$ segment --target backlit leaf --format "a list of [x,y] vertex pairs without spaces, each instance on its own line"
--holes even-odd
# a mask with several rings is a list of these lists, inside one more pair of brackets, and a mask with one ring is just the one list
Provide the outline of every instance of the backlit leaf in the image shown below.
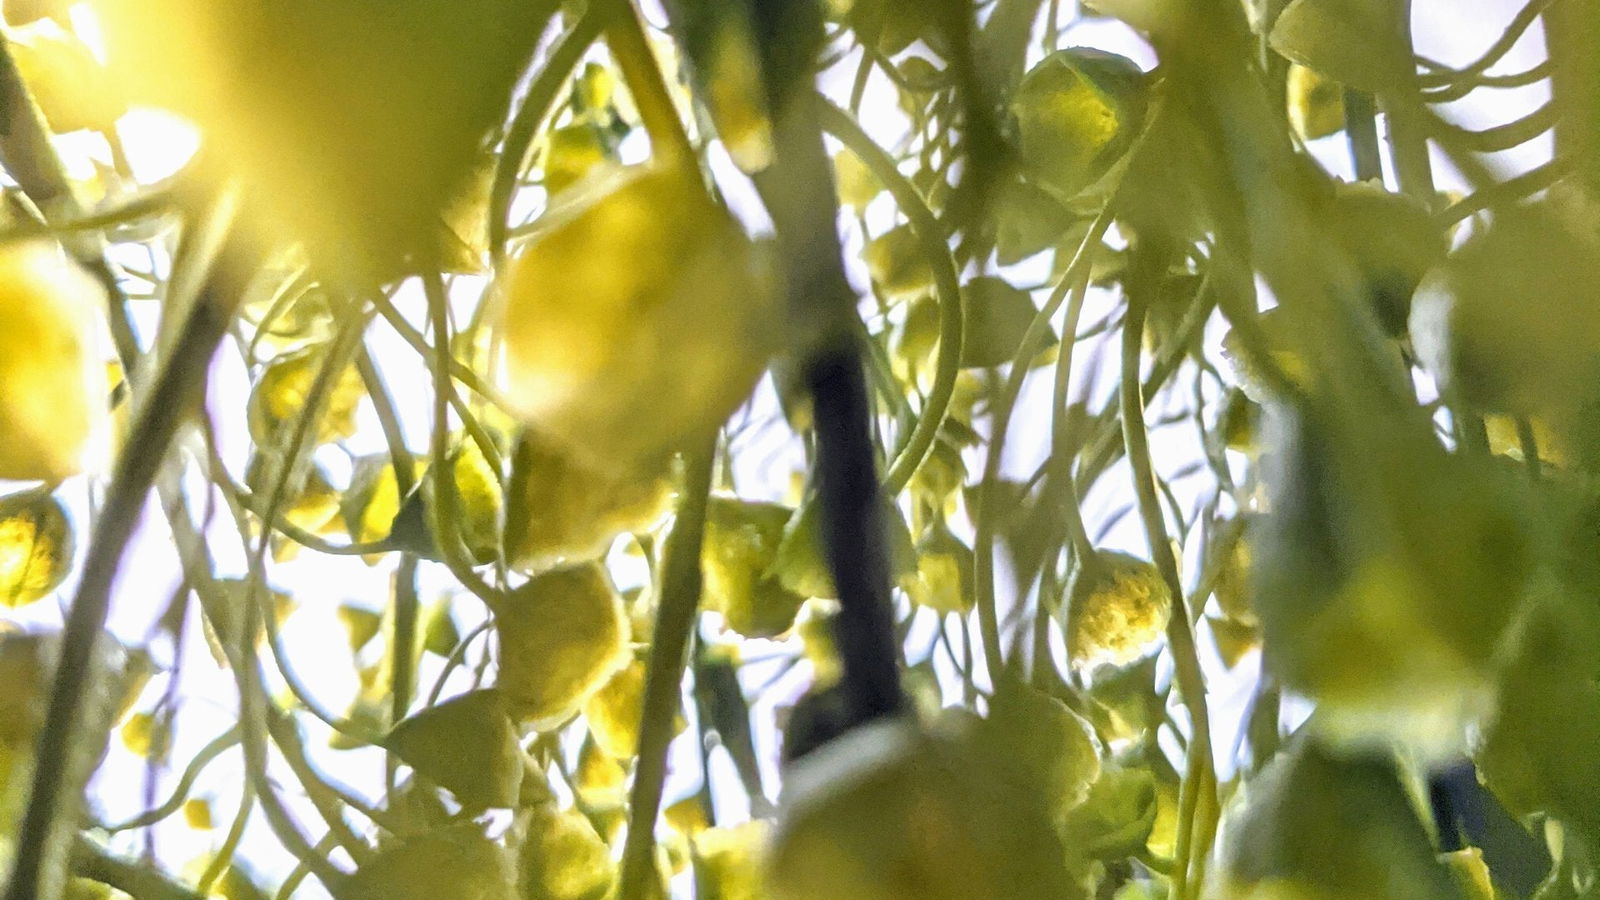
[[0,605],[14,607],[34,602],[47,596],[59,586],[70,572],[74,553],[74,535],[64,507],[56,498],[39,490],[0,497]]
[[519,721],[541,731],[559,725],[576,713],[585,701],[630,661],[628,624],[620,599],[604,570],[595,563],[550,570],[533,578],[509,594],[496,611],[495,626],[499,639],[499,672],[496,682],[511,714]]
[[503,693],[492,688],[468,692],[416,713],[399,722],[384,740],[384,745],[423,776],[448,789],[468,808],[509,807],[516,805],[523,773],[523,757]]

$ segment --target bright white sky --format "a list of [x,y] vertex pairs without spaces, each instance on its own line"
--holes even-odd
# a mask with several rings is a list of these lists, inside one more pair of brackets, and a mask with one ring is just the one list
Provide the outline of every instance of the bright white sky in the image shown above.
[[[380,610],[390,597],[393,559],[372,568],[357,560],[303,552],[295,561],[271,568],[272,585],[293,594],[299,605],[283,630],[295,667],[326,708],[344,710],[359,687],[334,610],[344,602]],[[111,628],[124,642],[140,644],[177,583],[177,565],[158,511],[152,506],[115,589]],[[183,702],[172,758],[182,763],[233,722],[232,679],[211,658],[192,619],[178,692]],[[1506,0],[1417,0],[1417,51],[1447,64],[1462,65],[1476,57],[1501,29],[1517,4]],[[193,795],[213,799],[216,831],[196,831],[175,816],[153,830],[156,852],[173,867],[204,855],[222,839],[244,780],[240,755],[232,750],[210,765]],[[750,430],[736,445],[736,480],[742,494],[783,499],[801,462],[797,444],[782,425]],[[373,326],[370,343],[397,397],[408,442],[420,451],[428,445],[428,382],[410,347],[382,322]],[[194,134],[159,112],[134,111],[120,125],[132,163],[142,181],[155,181],[176,170],[195,148]],[[248,449],[243,413],[249,382],[237,348],[229,344],[215,365],[210,405],[234,476],[242,474]],[[1048,451],[1046,425],[1050,385],[1036,376],[1024,391],[1007,448],[1006,475],[1029,475]],[[383,756],[377,749],[339,752],[326,749],[327,728],[309,717],[301,717],[314,758],[332,777],[371,799],[382,797]],[[145,764],[113,741],[113,749],[94,786],[101,819],[116,821],[141,811]],[[1479,91],[1445,111],[1460,124],[1480,127],[1523,115],[1549,98],[1544,83],[1514,90]],[[1213,679],[1216,747],[1232,747],[1257,664],[1250,659],[1228,673],[1211,654],[1204,660]],[[778,785],[772,710],[804,690],[809,670],[803,662],[753,703],[769,790]],[[1118,22],[1092,21],[1072,25],[1060,46],[1089,45],[1125,54],[1148,68],[1155,60],[1147,45]],[[907,124],[881,74],[868,85],[863,126],[885,146],[896,146]],[[247,834],[240,855],[271,884],[280,880],[294,864],[258,820]],[[719,183],[742,218],[756,231],[767,224],[749,185],[716,146],[711,155]],[[1091,534],[1130,499],[1126,469],[1109,472],[1084,502]],[[1157,430],[1152,443],[1158,472],[1174,472],[1199,456],[1191,425]],[[693,727],[674,745],[667,800],[691,794],[700,782]],[[734,823],[749,814],[726,756],[713,757],[713,783],[719,818]],[[239,539],[224,513],[212,529],[213,550],[222,573],[243,573],[245,566]],[[1114,383],[1115,353],[1078,352],[1075,385],[1095,376],[1102,395]],[[1519,72],[1543,59],[1542,30],[1536,24],[1494,71]],[[61,138],[61,150],[77,172],[87,174],[104,149],[99,139],[80,134]],[[1523,171],[1550,158],[1548,135],[1494,159],[1504,173]],[[1125,517],[1106,532],[1104,545],[1142,555],[1148,552],[1135,518]],[[1348,152],[1343,134],[1313,142],[1310,149],[1334,173],[1349,177]],[[371,408],[362,407],[359,434],[344,447],[352,455],[385,451]],[[21,624],[43,628],[60,623],[60,603],[43,602],[7,615]],[[423,602],[457,591],[453,580],[439,567],[423,564]],[[781,422],[770,386],[764,385],[745,414],[758,422]],[[337,485],[350,476],[349,455],[327,446],[316,455]],[[1190,508],[1214,486],[1204,474],[1173,483],[1180,501]],[[884,194],[866,212],[867,227],[875,234],[896,223],[892,201]],[[827,91],[842,98],[856,63],[854,54],[822,79]],[[1094,323],[1115,308],[1115,297],[1096,290],[1084,314],[1084,323]],[[1034,260],[1006,273],[1035,284],[1049,278],[1048,258]],[[463,630],[483,617],[481,606],[463,593],[456,609]],[[83,523],[90,492],[81,480],[63,489]],[[463,306],[477,302],[483,280],[460,279],[452,289]],[[420,327],[422,303],[417,289],[402,290],[396,301]],[[747,667],[746,688],[758,689],[779,669],[771,664]],[[155,303],[139,303],[138,318],[145,336],[154,333]],[[854,220],[840,223],[849,249],[859,251],[864,239]],[[314,812],[290,796],[291,805],[313,833],[321,832]],[[1435,156],[1440,187],[1460,187],[1447,162]],[[146,709],[166,688],[166,679],[156,678],[145,692]],[[911,646],[925,646],[932,622],[924,614]],[[440,660],[425,659],[420,685],[431,686]],[[623,147],[630,160],[649,152],[641,136]],[[165,797],[178,773],[162,771],[156,795]],[[118,848],[131,853],[141,850],[140,838],[126,834]],[[310,879],[296,896],[326,896]],[[535,211],[538,191],[530,191],[517,206]],[[778,656],[795,652],[796,641],[769,647]],[[127,262],[145,268],[148,258],[135,251]],[[659,24],[665,18],[651,2],[647,16]],[[1222,329],[1212,329],[1209,349],[1215,353]],[[627,562],[619,558],[619,579],[629,579]],[[852,274],[863,287],[866,273],[857,265]],[[84,31],[93,27],[86,17],[74,17]],[[71,581],[58,594],[61,603],[71,594]]]

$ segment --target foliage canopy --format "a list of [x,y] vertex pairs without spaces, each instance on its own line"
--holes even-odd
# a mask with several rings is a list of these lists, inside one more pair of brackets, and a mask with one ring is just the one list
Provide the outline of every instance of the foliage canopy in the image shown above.
[[[1464,65],[1428,59],[1411,0],[924,0],[669,0],[646,15],[626,0],[6,0],[0,46],[0,551],[0,863],[10,900],[304,896],[494,900],[1074,898],[1578,898],[1600,890],[1600,220],[1600,11],[1595,0],[1530,0]],[[1496,97],[1503,116],[1488,128],[1457,124],[1455,104]],[[1507,71],[1535,22],[1547,48],[1536,65]],[[1549,134],[1555,154],[1507,169]],[[1075,45],[1088,24],[1114,49]]]

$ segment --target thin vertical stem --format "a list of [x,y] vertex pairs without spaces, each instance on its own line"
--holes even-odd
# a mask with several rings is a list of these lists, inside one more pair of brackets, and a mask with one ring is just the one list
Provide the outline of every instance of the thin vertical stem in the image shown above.
[[654,833],[662,797],[668,747],[672,739],[675,711],[681,700],[682,678],[702,588],[701,549],[714,457],[712,442],[687,460],[684,488],[671,531],[666,539],[660,575],[660,598],[646,675],[636,768],[629,803],[628,828],[624,844],[619,891],[620,900],[644,900],[656,891]]
[[1380,145],[1376,121],[1376,103],[1371,93],[1348,87],[1344,91],[1344,108],[1346,133],[1351,153],[1353,171],[1357,180],[1382,182],[1383,176]]
[[1196,886],[1187,881],[1209,849],[1209,819],[1217,812],[1216,787],[1210,739],[1210,728],[1204,681],[1178,567],[1166,529],[1149,453],[1140,376],[1141,349],[1147,298],[1142,290],[1128,291],[1128,312],[1123,325],[1120,401],[1125,442],[1139,508],[1152,557],[1173,599],[1166,630],[1181,698],[1189,712],[1191,730],[1183,792],[1192,797],[1193,817],[1179,824],[1173,876],[1173,897],[1188,897]]

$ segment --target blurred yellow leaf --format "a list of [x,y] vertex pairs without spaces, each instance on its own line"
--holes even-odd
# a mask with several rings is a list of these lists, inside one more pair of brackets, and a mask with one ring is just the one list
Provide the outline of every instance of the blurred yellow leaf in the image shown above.
[[347,631],[350,649],[353,653],[359,651],[378,634],[383,619],[380,613],[347,602],[341,604],[336,611],[336,616]]
[[768,895],[762,889],[761,863],[770,829],[770,822],[755,820],[737,826],[709,828],[694,835],[691,841],[696,897],[700,900],[762,900]]
[[874,285],[892,300],[918,296],[933,289],[932,267],[917,235],[909,224],[902,224],[882,233],[868,242],[863,250],[863,259]]
[[[260,447],[284,447],[305,406],[313,385],[330,349],[329,345],[314,345],[279,357],[269,363],[256,382],[249,400],[248,419],[252,437]],[[320,418],[307,433],[308,446],[344,439],[356,434],[356,411],[365,395],[365,386],[353,363],[345,367],[334,377]]]
[[545,217],[543,228],[516,254],[503,281],[499,329],[504,344],[506,397],[526,421],[588,465],[612,470],[654,466],[671,453],[705,441],[751,391],[775,343],[778,318],[754,247],[731,215],[712,200],[696,177],[680,168],[641,166],[617,170],[572,192]]
[[[969,280],[962,288],[965,331],[962,344],[961,365],[968,367],[986,368],[1010,363],[1015,357],[1023,337],[1038,311],[1030,295],[999,278],[991,276],[982,276]],[[1056,343],[1052,328],[1050,339],[1041,349],[1047,349]]]
[[607,845],[587,818],[575,808],[559,809],[553,801],[533,805],[529,812],[519,856],[522,896],[539,900],[597,900],[607,896],[617,873]]
[[167,724],[151,712],[139,712],[129,717],[120,728],[120,737],[125,748],[135,755],[148,760],[163,761],[167,758],[170,744],[170,735]]
[[1269,37],[1272,48],[1290,60],[1317,71],[1332,80],[1372,93],[1404,88],[1415,71],[1415,64],[1391,7],[1383,0],[1292,0],[1279,13]]
[[1374,900],[1443,900],[1458,897],[1449,875],[1436,861],[1433,844],[1390,760],[1383,757],[1338,757],[1309,740],[1296,740],[1243,788],[1235,808],[1229,812],[1222,828],[1221,858],[1205,895],[1220,900],[1257,900],[1261,898],[1336,900],[1367,898]]
[[[643,715],[643,702],[647,667],[644,661],[636,659],[619,671],[584,703],[583,712],[596,744],[610,756],[620,760],[629,759],[637,753],[639,733]],[[680,733],[688,726],[681,713],[674,713],[674,734]]]
[[[575,774],[575,784],[585,803],[591,806],[607,808],[620,806],[626,796],[627,786],[627,772],[619,761],[606,753],[592,739],[584,742],[580,752],[577,770]],[[612,836],[608,833],[603,836],[610,840]]]
[[86,129],[109,130],[127,109],[120,86],[98,61],[85,43],[53,21],[41,20],[30,25],[9,30],[6,37],[11,56],[53,131],[63,133]]
[[[392,463],[386,454],[357,458],[350,484],[343,496],[341,512],[352,540],[359,543],[372,543],[387,537],[401,505],[399,489]],[[375,557],[367,557],[369,564],[375,561]]]
[[368,3],[295,0],[265,4],[214,3],[208,0],[95,0],[112,68],[135,102],[169,109],[196,122],[218,175],[243,180],[249,212],[246,224],[266,246],[299,241],[321,267],[360,284],[395,272],[406,258],[438,262],[439,216],[470,175],[488,131],[503,122],[516,84],[556,4],[510,0],[473,0],[443,5],[426,0],[384,3],[381,16]]
[[786,587],[782,576],[774,573],[785,529],[793,511],[782,505],[718,495],[709,499],[701,560],[704,580],[702,607],[722,613],[730,629],[747,637],[773,637],[789,630],[805,596]]
[[513,451],[505,517],[505,549],[510,564],[525,571],[539,571],[557,563],[582,561],[602,557],[620,534],[649,532],[664,520],[675,496],[672,461],[668,460],[634,471],[617,471],[585,463],[558,445],[529,430],[519,437]]
[[842,150],[834,156],[833,161],[837,192],[841,203],[859,213],[885,189],[859,157],[847,150]]
[[777,900],[937,900],[980,897],[1029,897],[1080,898],[1085,895],[1067,879],[1062,848],[1043,811],[1029,794],[1015,792],[992,767],[977,764],[960,740],[922,734],[911,722],[885,720],[856,728],[814,750],[792,765],[785,787],[786,802],[766,856],[766,895]]
[[381,848],[376,856],[364,863],[341,887],[340,896],[349,900],[435,900],[446,896],[456,900],[512,900],[515,896],[515,871],[510,857],[505,850],[482,835],[477,824],[467,823],[397,839]]
[[602,125],[591,116],[575,118],[571,123],[551,129],[544,137],[544,150],[542,161],[545,188],[552,195],[562,192],[581,180],[607,160],[610,155],[601,131]]
[[210,800],[191,797],[183,803],[182,811],[185,822],[190,828],[198,830],[212,830],[215,825]]
[[972,549],[953,535],[941,519],[925,532],[917,547],[917,568],[915,581],[907,593],[914,603],[945,613],[965,613],[971,609],[973,602],[972,590],[975,561]]
[[1038,793],[1051,817],[1055,821],[1081,802],[1102,771],[1090,724],[1057,699],[1014,680],[1004,680],[996,690],[988,716],[973,731],[974,742],[998,773],[1014,782],[1018,789]]
[[509,594],[496,610],[495,625],[499,640],[499,672],[496,682],[516,719],[540,731],[562,725],[630,659],[628,625],[620,599],[604,569],[593,563],[551,570],[536,576]]
[[103,289],[50,241],[27,241],[0,245],[0,479],[55,482],[97,464],[105,449],[109,396],[105,368],[96,341],[100,312],[106,303]]
[[1545,209],[1498,212],[1492,226],[1476,235],[1424,279],[1415,296],[1409,330],[1419,356],[1444,389],[1483,411],[1521,415],[1566,412],[1589,401],[1600,378],[1600,313],[1582,280],[1570,277],[1573,271],[1592,271],[1600,266],[1600,243],[1577,228],[1564,226]]

